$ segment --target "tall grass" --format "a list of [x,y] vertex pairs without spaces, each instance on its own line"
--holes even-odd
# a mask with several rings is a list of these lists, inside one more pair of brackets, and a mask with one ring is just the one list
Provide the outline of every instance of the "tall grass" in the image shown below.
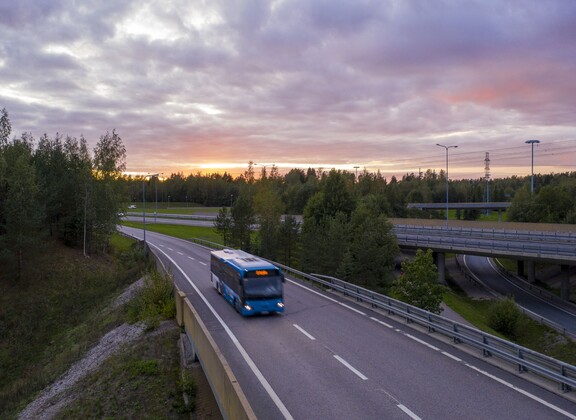
[[131,301],[128,314],[131,322],[144,321],[148,329],[153,329],[158,327],[161,320],[174,318],[176,314],[175,300],[173,293],[174,289],[172,277],[153,270],[148,272],[144,279],[144,286],[139,292],[138,296]]

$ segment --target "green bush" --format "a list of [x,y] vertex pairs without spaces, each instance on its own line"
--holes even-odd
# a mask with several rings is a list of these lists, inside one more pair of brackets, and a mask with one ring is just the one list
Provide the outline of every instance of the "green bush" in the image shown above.
[[133,300],[129,310],[129,317],[132,322],[142,321],[145,322],[148,329],[153,329],[157,327],[162,319],[170,319],[175,317],[176,311],[175,302],[173,294],[173,282],[171,276],[161,274],[156,271],[151,271],[145,276],[144,283],[145,283],[137,298]]
[[511,339],[516,339],[518,336],[520,320],[521,320],[522,313],[518,307],[517,307],[513,298],[504,298],[506,299],[495,302],[489,315],[488,324],[490,327],[507,337]]

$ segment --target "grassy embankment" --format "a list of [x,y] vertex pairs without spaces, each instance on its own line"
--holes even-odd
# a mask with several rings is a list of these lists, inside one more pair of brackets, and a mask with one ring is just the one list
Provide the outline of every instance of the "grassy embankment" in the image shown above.
[[[46,244],[41,251],[27,257],[21,278],[17,283],[7,271],[0,272],[0,418],[13,418],[43,389],[59,377],[97,343],[101,336],[130,319],[129,306],[125,304],[113,309],[109,305],[122,290],[140,277],[145,265],[140,252],[129,239],[116,235],[112,242],[112,254],[85,258],[80,251],[68,248],[55,241]],[[170,400],[177,401],[181,399],[179,379],[170,368],[163,368],[178,360],[175,339],[157,346],[167,347],[165,352],[156,352],[156,361],[150,358],[146,350],[131,349],[130,354],[137,359],[126,361],[126,366],[139,363],[155,365],[166,383],[161,391],[155,390],[145,395],[138,395],[134,403],[149,406],[149,401]]]
[[490,325],[490,317],[495,308],[497,300],[482,300],[472,299],[464,295],[456,286],[452,285],[452,289],[444,293],[444,303],[477,328],[490,334],[506,339],[522,346],[571,364],[576,364],[576,343],[564,337],[551,328],[542,325],[523,314],[519,314],[515,336],[505,336],[494,330]]

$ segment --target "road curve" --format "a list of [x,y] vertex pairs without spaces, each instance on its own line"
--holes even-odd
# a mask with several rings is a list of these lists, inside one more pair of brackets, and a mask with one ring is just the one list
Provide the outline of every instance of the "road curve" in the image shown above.
[[[452,346],[347,300],[314,289],[293,279],[288,279],[285,285],[286,312],[282,315],[242,318],[216,292],[210,283],[209,268],[209,250],[182,240],[148,232],[147,237],[149,245],[171,264],[175,279],[196,308],[233,370],[258,418],[335,419],[382,419],[511,418],[537,418],[541,419],[576,418],[576,408],[572,402],[525,381],[520,377],[501,370]],[[142,230],[123,227],[120,230],[141,238]]]
[[503,296],[513,296],[517,304],[526,309],[550,321],[563,327],[568,331],[576,335],[576,313],[569,311],[564,307],[538,296],[520,287],[513,281],[499,271],[494,265],[492,259],[485,257],[467,255],[463,257],[464,263],[468,270],[490,289]]

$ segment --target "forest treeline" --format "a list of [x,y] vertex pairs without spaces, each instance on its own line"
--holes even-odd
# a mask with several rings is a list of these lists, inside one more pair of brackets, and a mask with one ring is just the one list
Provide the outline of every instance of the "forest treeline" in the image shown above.
[[[67,245],[84,249],[86,253],[103,252],[118,220],[118,214],[127,204],[159,201],[174,206],[205,206],[222,208],[215,227],[228,245],[243,249],[306,271],[339,276],[362,285],[386,288],[390,285],[392,268],[398,251],[388,218],[395,217],[444,218],[444,212],[408,209],[406,205],[412,202],[443,203],[446,195],[445,173],[432,170],[387,179],[378,172],[327,170],[321,168],[293,169],[282,175],[274,164],[268,167],[249,163],[245,172],[236,178],[229,174],[190,174],[174,173],[164,178],[124,175],[126,151],[119,135],[114,131],[103,134],[91,152],[85,139],[59,135],[52,137],[45,134],[36,141],[29,132],[10,139],[11,129],[7,111],[3,109],[0,118],[0,261],[22,264],[25,251],[40,243],[43,236],[60,237]],[[508,220],[526,222],[576,223],[576,172],[535,176],[535,191],[530,193],[530,177],[511,177],[487,181],[482,178],[449,181],[450,202],[510,201]],[[481,214],[478,210],[457,211],[456,217],[473,221]]]
[[29,132],[10,139],[11,127],[8,112],[4,108],[0,113],[0,262],[4,272],[14,272],[14,277],[18,280],[27,255],[45,245],[46,239],[50,237],[59,239],[69,246],[82,249],[86,255],[98,252],[106,252],[111,234],[115,231],[118,220],[118,210],[126,200],[123,183],[119,181],[125,168],[126,150],[119,135],[114,131],[102,135],[93,150],[89,150],[86,139],[56,134],[53,138],[45,134],[36,140]]

